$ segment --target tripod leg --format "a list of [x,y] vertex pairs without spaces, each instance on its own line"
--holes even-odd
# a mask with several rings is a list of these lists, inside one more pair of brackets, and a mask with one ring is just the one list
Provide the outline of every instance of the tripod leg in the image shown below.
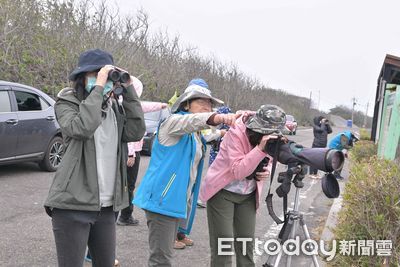
[[[290,239],[294,239],[296,235],[296,230],[298,223],[297,224],[297,219],[294,219],[293,222],[291,231],[290,235]],[[287,256],[286,266],[289,267],[291,266],[291,262],[292,256],[290,255]]]
[[278,267],[283,253],[282,247],[278,254],[274,255],[269,255],[265,264],[261,265],[264,267]]
[[276,267],[278,267],[283,253],[282,249],[277,256],[276,260],[273,266]]
[[[289,212],[288,219],[284,224],[282,227],[278,236],[279,237],[278,239],[281,244],[283,244],[288,238],[291,235],[293,227],[293,217],[292,212]],[[277,267],[279,264],[283,254],[283,251],[281,247],[281,251],[276,255],[270,256],[268,256],[267,262],[262,266],[267,267],[273,267],[271,266]]]
[[[304,232],[305,236],[307,240],[311,239],[310,236],[307,226],[304,221],[303,216],[301,216],[300,219],[300,225],[301,225]],[[313,262],[315,267],[319,267],[318,258],[317,260],[317,255],[313,254],[312,256]]]

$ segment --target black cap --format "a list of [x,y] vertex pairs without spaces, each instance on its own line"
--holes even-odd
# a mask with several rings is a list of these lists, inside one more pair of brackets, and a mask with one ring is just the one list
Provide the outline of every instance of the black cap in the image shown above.
[[112,55],[109,53],[105,51],[98,49],[91,49],[93,50],[88,50],[84,52],[79,56],[78,65],[72,73],[70,74],[69,78],[72,82],[73,81],[75,80],[77,75],[84,72],[88,72],[95,71],[99,69],[100,69],[106,65],[114,65],[114,61]]

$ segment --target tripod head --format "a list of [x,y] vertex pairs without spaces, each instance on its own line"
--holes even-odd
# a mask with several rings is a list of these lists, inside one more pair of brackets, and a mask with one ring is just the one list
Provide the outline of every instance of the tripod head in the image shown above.
[[[296,200],[297,202],[299,189],[304,187],[303,180],[307,172],[307,168],[304,163],[294,163],[289,165],[287,171],[279,173],[278,180],[281,184],[276,190],[277,195],[284,199],[284,216],[286,221],[287,213],[287,196],[290,191],[292,182],[296,188]],[[266,200],[268,210],[269,214],[277,224],[285,223],[274,213],[273,206],[272,200],[273,194],[268,193]]]
[[299,163],[297,164],[293,164],[289,165],[287,171],[279,173],[277,181],[282,184],[276,189],[276,191],[277,195],[282,198],[283,197],[288,194],[291,188],[291,183],[293,183],[296,188],[303,188],[304,186],[303,180],[306,174],[307,170],[307,169],[303,163]]

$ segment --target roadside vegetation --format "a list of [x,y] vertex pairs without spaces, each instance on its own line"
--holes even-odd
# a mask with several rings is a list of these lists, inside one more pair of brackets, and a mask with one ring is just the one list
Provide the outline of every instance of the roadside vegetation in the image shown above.
[[[356,143],[351,152],[351,163],[349,180],[346,184],[343,196],[343,207],[339,214],[339,218],[337,226],[334,230],[336,242],[343,240],[374,240],[373,249],[370,256],[363,256],[359,255],[357,243],[354,249],[354,256],[340,255],[339,247],[334,261],[331,266],[400,266],[400,219],[400,167],[391,161],[380,159],[376,156],[377,147],[373,142],[363,140]],[[376,249],[376,242],[381,242],[377,240],[391,240],[392,243],[391,256],[381,256],[382,250]]]

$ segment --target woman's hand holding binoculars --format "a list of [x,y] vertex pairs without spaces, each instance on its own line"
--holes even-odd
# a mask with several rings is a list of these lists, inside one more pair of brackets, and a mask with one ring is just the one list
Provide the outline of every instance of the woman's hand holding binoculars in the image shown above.
[[115,82],[119,82],[127,87],[133,84],[133,80],[131,75],[125,70],[119,67],[114,66],[110,65],[106,65],[102,68],[101,68],[97,75],[96,85],[99,85],[104,87],[108,79],[109,80],[110,80],[115,83]]
[[96,85],[98,85],[104,87],[108,79],[108,75],[110,71],[114,69],[115,67],[111,65],[105,65],[105,66],[101,68],[99,72],[97,74]]

